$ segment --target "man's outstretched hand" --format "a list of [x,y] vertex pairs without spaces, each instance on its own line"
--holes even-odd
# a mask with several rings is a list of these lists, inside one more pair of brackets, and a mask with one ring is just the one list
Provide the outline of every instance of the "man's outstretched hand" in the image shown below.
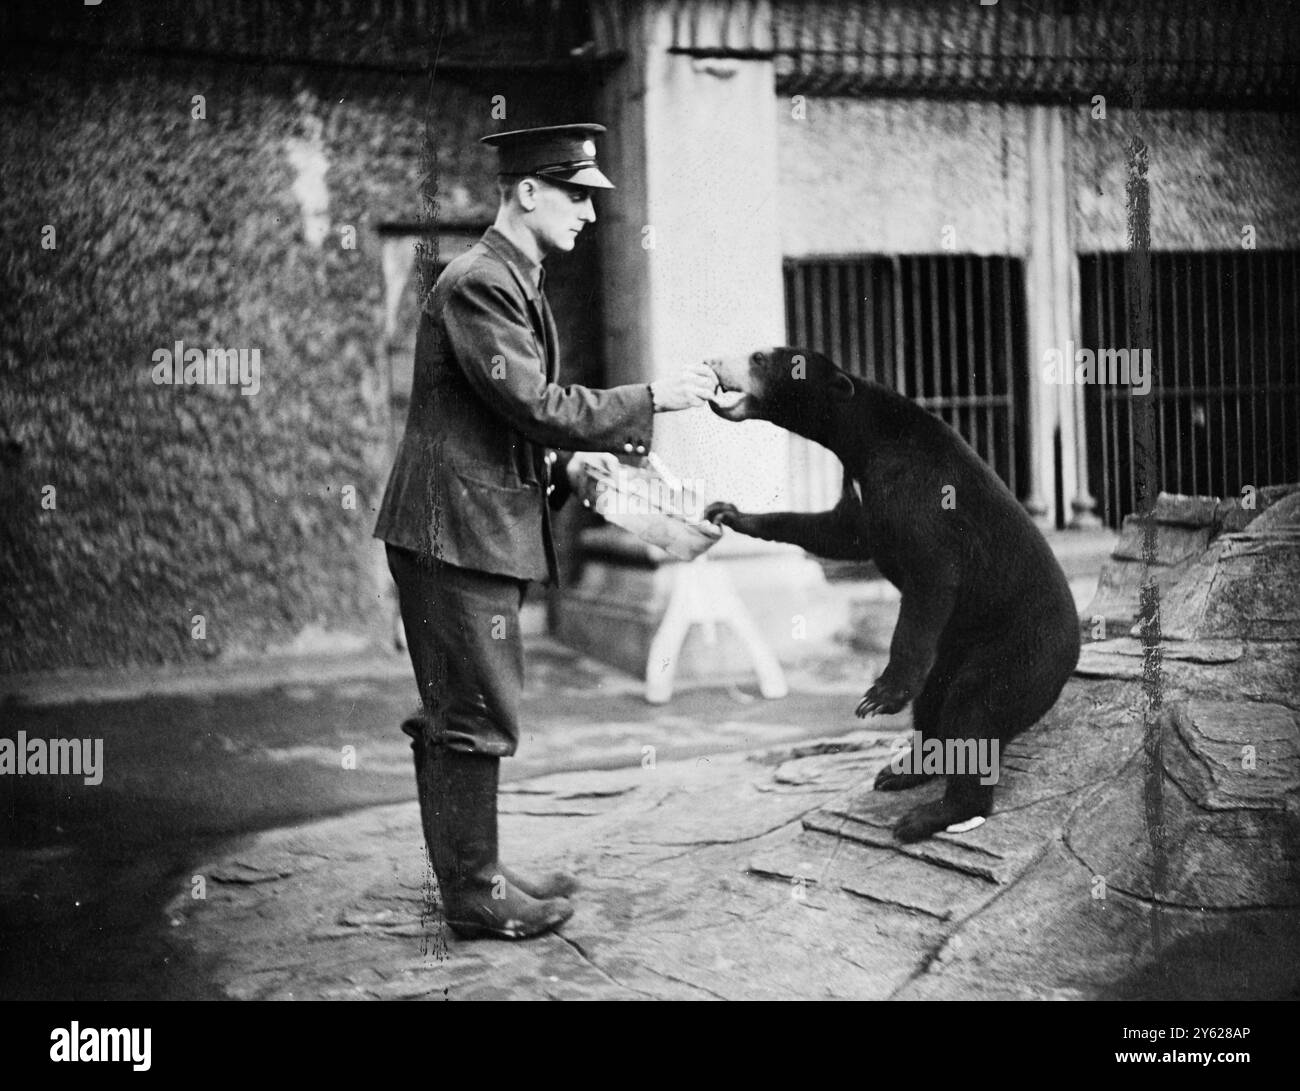
[[689,365],[676,374],[657,380],[650,384],[656,412],[662,412],[683,410],[705,405],[709,402],[718,384],[717,376],[711,368],[701,362]]

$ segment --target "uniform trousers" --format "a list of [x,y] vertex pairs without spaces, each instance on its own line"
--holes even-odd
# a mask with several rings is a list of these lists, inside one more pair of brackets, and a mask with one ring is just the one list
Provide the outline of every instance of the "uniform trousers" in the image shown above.
[[[397,587],[407,645],[422,700],[424,741],[428,744],[493,757],[513,756],[519,741],[518,707],[523,683],[523,649],[519,621],[528,581],[452,565],[387,543],[388,566]],[[404,726],[408,734],[417,729]]]

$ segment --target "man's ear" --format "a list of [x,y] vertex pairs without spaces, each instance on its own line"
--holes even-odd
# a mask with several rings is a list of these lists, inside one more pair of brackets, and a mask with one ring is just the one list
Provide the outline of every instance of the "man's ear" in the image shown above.
[[534,211],[537,205],[537,194],[538,184],[532,177],[526,177],[516,184],[516,191],[521,207],[526,211]]
[[832,397],[837,400],[846,401],[852,399],[855,394],[855,387],[849,375],[838,369],[834,369],[830,384],[830,392]]

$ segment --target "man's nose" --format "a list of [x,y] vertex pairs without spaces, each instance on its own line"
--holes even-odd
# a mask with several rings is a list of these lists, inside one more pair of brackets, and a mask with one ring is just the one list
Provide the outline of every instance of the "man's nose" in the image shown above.
[[580,217],[584,222],[593,223],[596,221],[593,202],[588,198],[583,204],[581,208]]

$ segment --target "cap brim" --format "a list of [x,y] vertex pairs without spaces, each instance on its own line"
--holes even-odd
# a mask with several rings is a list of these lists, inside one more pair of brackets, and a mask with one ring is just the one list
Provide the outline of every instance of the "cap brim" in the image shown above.
[[590,188],[611,189],[617,188],[595,165],[581,168],[572,172],[548,172],[539,176],[546,180],[565,184]]

